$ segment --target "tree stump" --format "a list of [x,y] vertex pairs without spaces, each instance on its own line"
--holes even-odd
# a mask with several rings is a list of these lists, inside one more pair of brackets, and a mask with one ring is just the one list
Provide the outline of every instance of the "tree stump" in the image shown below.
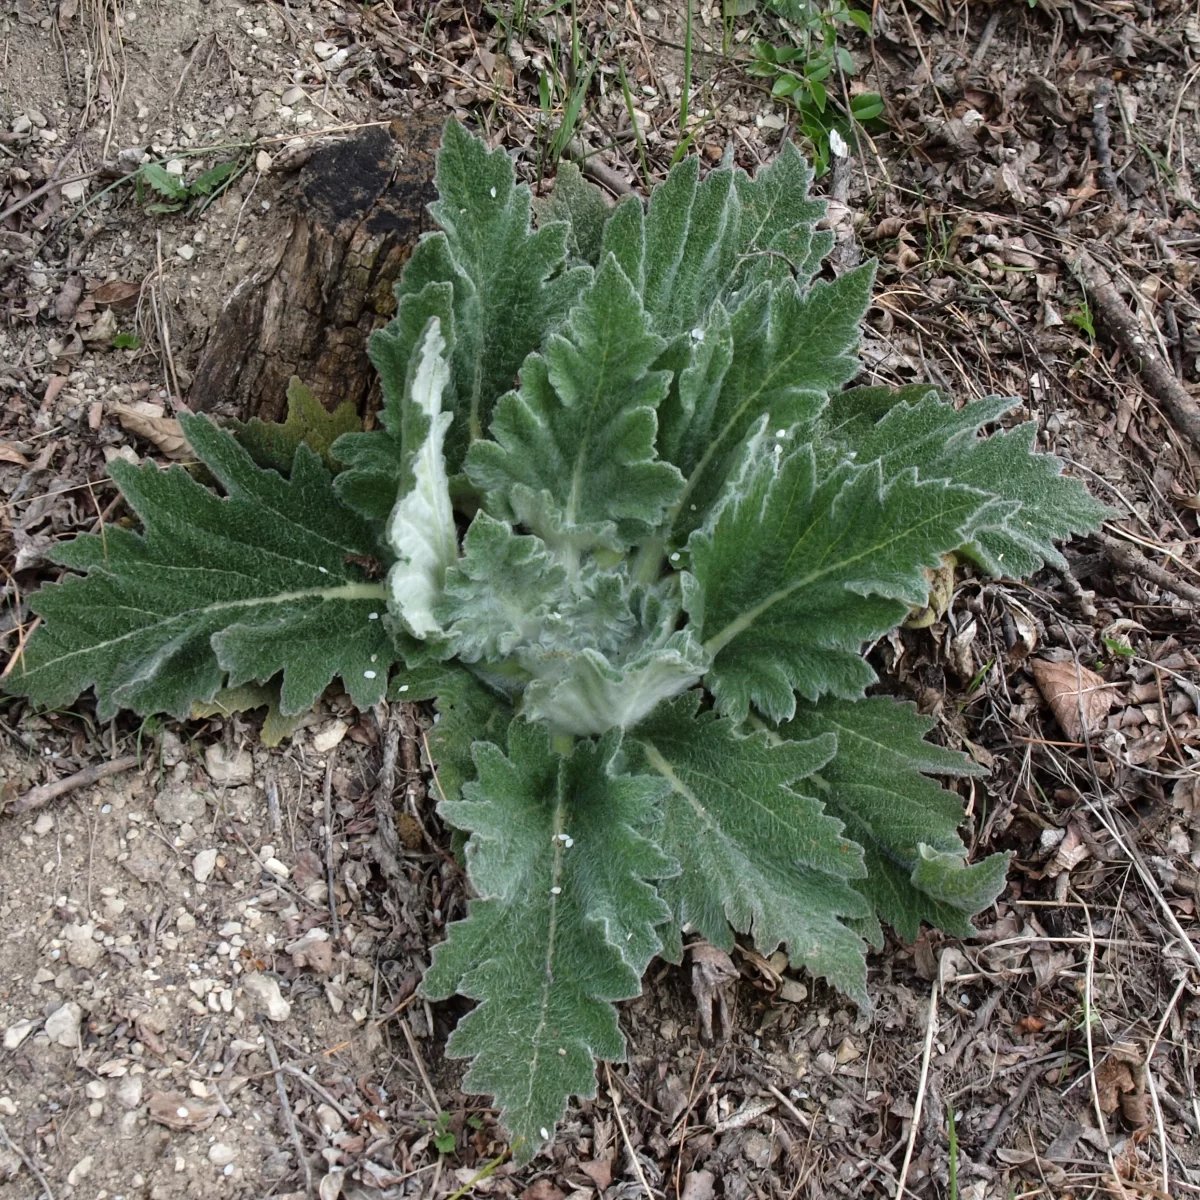
[[432,226],[425,207],[436,195],[433,185],[435,157],[443,123],[420,116],[365,130],[353,137],[318,149],[300,171],[296,210],[278,255],[235,286],[212,329],[187,399],[195,412],[232,405],[240,417],[279,420],[285,414],[287,381],[296,374],[328,409],[350,399],[365,415],[377,378],[366,354],[367,338],[395,313],[393,286],[419,235]]

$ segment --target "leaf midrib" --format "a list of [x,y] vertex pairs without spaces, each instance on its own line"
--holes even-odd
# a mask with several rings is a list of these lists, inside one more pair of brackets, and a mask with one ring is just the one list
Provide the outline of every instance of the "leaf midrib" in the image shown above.
[[81,656],[97,654],[161,627],[184,619],[195,621],[216,613],[311,599],[323,601],[369,599],[387,602],[387,590],[382,583],[351,583],[339,587],[304,589],[265,596],[218,602],[201,607],[172,614],[152,623],[127,632],[118,637],[91,644],[47,660],[25,674],[30,675],[42,672]]

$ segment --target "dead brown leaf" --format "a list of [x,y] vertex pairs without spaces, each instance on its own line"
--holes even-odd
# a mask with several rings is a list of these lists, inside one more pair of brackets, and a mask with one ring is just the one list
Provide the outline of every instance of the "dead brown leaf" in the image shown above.
[[118,280],[112,280],[97,287],[91,294],[91,299],[98,305],[106,305],[116,308],[125,308],[135,306],[141,291],[141,284],[133,282]]
[[1115,1112],[1120,1105],[1121,1095],[1135,1092],[1135,1084],[1129,1064],[1110,1058],[1100,1063],[1096,1070],[1095,1082],[1099,1105],[1102,1111],[1109,1114]]
[[83,280],[81,275],[71,274],[67,278],[62,288],[55,298],[53,306],[55,317],[62,321],[70,321],[75,315],[83,293]]
[[536,1181],[529,1187],[520,1193],[520,1200],[565,1200],[566,1194],[550,1180],[545,1177]]
[[177,1092],[156,1092],[149,1098],[148,1109],[150,1119],[174,1130],[192,1132],[203,1131],[211,1126],[220,1109],[216,1103],[205,1103]]
[[169,458],[180,459],[190,456],[192,452],[178,419],[165,417],[162,407],[144,402],[135,402],[131,404],[111,404],[108,411],[116,417],[125,429],[150,442]]
[[595,1187],[601,1191],[609,1187],[612,1182],[612,1170],[613,1164],[611,1159],[597,1159],[592,1161],[580,1164],[580,1170],[591,1179]]
[[0,461],[11,463],[23,466],[28,466],[28,460],[11,442],[0,440]]
[[1085,733],[1094,734],[1116,700],[1116,693],[1105,680],[1094,672],[1071,661],[1053,662],[1038,658],[1030,661],[1030,669],[1041,693],[1066,736],[1073,741],[1081,741]]

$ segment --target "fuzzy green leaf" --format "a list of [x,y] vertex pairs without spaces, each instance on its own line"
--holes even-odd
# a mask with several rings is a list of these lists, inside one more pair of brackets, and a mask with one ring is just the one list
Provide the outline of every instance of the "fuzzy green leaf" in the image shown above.
[[830,392],[844,385],[858,370],[856,352],[874,274],[873,265],[848,272],[829,284],[819,283],[804,294],[788,283],[772,291],[769,285],[761,286],[728,318],[718,305],[707,327],[699,331],[705,341],[713,339],[712,358],[702,356],[681,376],[679,392],[663,411],[663,442],[671,446],[669,457],[688,478],[674,517],[674,538],[681,542],[700,525],[716,501],[750,433],[765,416],[773,429],[790,430],[815,418]]
[[830,734],[773,745],[765,733],[741,734],[734,722],[697,712],[700,695],[696,691],[663,705],[628,737],[628,751],[635,770],[655,772],[670,784],[670,795],[659,807],[650,836],[683,867],[681,874],[658,885],[672,910],[671,953],[677,961],[681,954],[680,931],[686,923],[714,945],[732,949],[731,927],[741,933],[750,932],[764,956],[785,943],[790,958],[866,1004],[864,964],[861,939],[844,922],[868,915],[867,907],[852,885],[864,874],[861,850],[844,836],[841,822],[824,813],[820,802],[798,792],[798,783],[830,762],[837,744]]
[[[917,938],[923,921],[962,938],[975,934],[970,917],[990,905],[1003,889],[1009,856],[998,854],[965,866],[966,851],[956,830],[964,817],[960,798],[927,777],[932,774],[955,777],[982,773],[965,755],[930,744],[924,739],[936,722],[917,713],[915,706],[882,696],[856,702],[827,698],[816,704],[799,704],[795,717],[779,728],[787,738],[837,737],[837,756],[800,787],[808,794],[823,801],[828,811],[846,824],[846,834],[864,846],[868,877],[855,883],[877,913],[910,943]],[[870,940],[881,945],[878,924],[874,924]]]
[[1061,475],[1062,461],[1051,455],[1034,453],[1036,427],[1033,422],[982,439],[976,434],[1018,404],[1013,398],[993,397],[971,403],[956,411],[928,387],[911,387],[895,392],[885,388],[854,389],[836,396],[819,422],[820,436],[842,454],[853,452],[858,463],[880,458],[888,480],[907,468],[916,468],[922,479],[945,478],[980,489],[996,499],[972,531],[963,551],[990,575],[1028,576],[1046,563],[1061,567],[1064,561],[1054,542],[1096,527],[1111,511],[1093,498],[1080,481]]
[[657,928],[670,914],[650,882],[678,868],[639,832],[667,789],[659,779],[617,774],[613,764],[620,736],[577,744],[568,758],[555,753],[544,730],[519,721],[510,726],[507,755],[495,744],[477,744],[474,753],[479,779],[464,788],[464,800],[438,806],[447,821],[472,833],[465,856],[476,893],[467,919],[454,923],[435,953],[422,989],[433,1000],[458,992],[482,1002],[459,1023],[447,1046],[451,1056],[473,1058],[463,1087],[495,1096],[519,1161],[526,1161],[548,1140],[571,1095],[595,1096],[595,1058],[623,1060],[625,1047],[613,1002],[638,994],[641,974],[660,946]]
[[683,486],[677,469],[655,459],[656,407],[667,391],[668,375],[650,370],[664,343],[648,330],[646,316],[631,285],[614,260],[608,256],[561,333],[551,336],[543,355],[532,355],[523,366],[521,389],[502,398],[491,426],[494,440],[474,442],[467,460],[467,473],[477,486],[506,499],[512,512],[548,544],[574,554],[600,545],[620,549],[653,528]]
[[454,429],[446,450],[449,469],[457,472],[470,440],[481,437],[490,424],[493,403],[512,386],[523,362],[563,320],[591,275],[587,267],[566,267],[567,225],[558,222],[530,231],[531,196],[528,186],[516,183],[512,163],[502,148],[491,152],[456,121],[449,121],[438,157],[436,181],[440,199],[429,208],[441,231],[425,236],[415,249],[397,291],[399,301],[431,283],[452,284],[455,331],[454,372],[457,398]]
[[380,553],[371,527],[334,497],[329,474],[306,446],[297,450],[290,479],[258,467],[233,436],[201,417],[180,417],[189,443],[228,495],[223,500],[176,466],[167,471],[113,462],[111,473],[145,528],[141,535],[111,526],[101,535],[78,538],[57,550],[58,562],[85,575],[43,588],[32,604],[45,621],[24,652],[24,667],[9,678],[10,688],[48,706],[65,704],[91,685],[96,689],[99,717],[105,721],[121,708],[186,717],[195,701],[209,701],[222,686],[268,680],[282,670],[281,710],[288,715],[306,710],[334,677],[340,674],[354,702],[364,709],[381,698],[396,651],[381,619],[386,596],[382,585],[368,580],[350,558]]
[[230,423],[238,440],[259,466],[286,474],[290,472],[297,448],[302,442],[319,455],[327,468],[336,472],[342,465],[332,451],[333,444],[341,435],[361,431],[362,423],[352,402],[344,402],[332,411],[327,411],[298,377],[292,376],[287,389],[287,416],[284,422],[265,422],[256,417],[246,422],[235,421]]
[[774,721],[792,716],[796,691],[813,700],[826,692],[853,699],[875,678],[860,653],[862,644],[899,624],[909,606],[924,603],[929,587],[923,568],[936,568],[942,555],[962,543],[964,529],[987,500],[980,492],[939,482],[920,483],[912,472],[897,476],[885,488],[878,463],[861,469],[845,465],[820,478],[810,444],[784,452],[781,440],[768,450],[760,437],[713,522],[691,538],[692,573],[684,575],[684,601],[695,628],[715,662],[706,681],[722,712],[744,719],[752,703]]
[[275,747],[292,734],[301,721],[303,714],[283,715],[280,711],[280,681],[272,680],[264,684],[248,684],[222,689],[209,701],[198,701],[192,705],[192,718],[223,716],[266,708],[266,712],[260,733],[261,742],[268,747]]
[[604,226],[612,212],[603,192],[585,179],[579,167],[573,161],[560,161],[553,189],[548,199],[533,199],[534,212],[540,227],[558,220],[568,225],[567,249],[569,257],[595,267],[599,264]]

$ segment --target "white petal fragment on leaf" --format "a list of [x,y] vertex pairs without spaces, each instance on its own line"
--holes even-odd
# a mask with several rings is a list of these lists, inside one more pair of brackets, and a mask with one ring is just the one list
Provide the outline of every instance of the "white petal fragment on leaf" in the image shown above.
[[439,319],[433,317],[422,338],[406,399],[428,418],[428,431],[411,464],[413,483],[407,493],[398,500],[388,520],[387,540],[399,559],[389,573],[388,583],[392,606],[414,636],[424,638],[441,631],[432,611],[441,594],[446,570],[456,560],[457,539],[442,446],[453,415],[442,411],[442,398],[451,376]]

